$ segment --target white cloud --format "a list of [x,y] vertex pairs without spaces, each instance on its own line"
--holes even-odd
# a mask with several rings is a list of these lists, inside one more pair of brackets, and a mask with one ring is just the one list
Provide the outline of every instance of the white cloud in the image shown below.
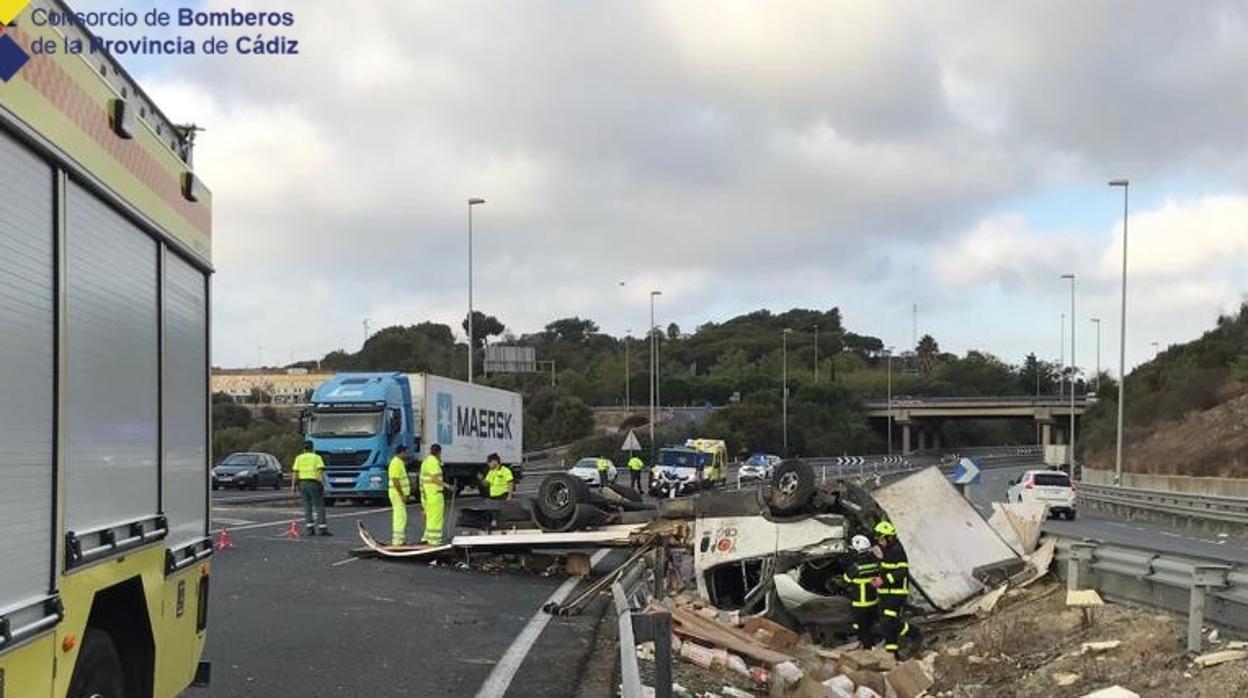
[[[380,324],[436,319],[457,327],[466,309],[465,198],[482,195],[490,202],[477,210],[477,305],[521,333],[562,315],[589,315],[614,332],[645,327],[648,286],[663,288],[663,317],[686,327],[763,306],[842,306],[854,330],[909,338],[909,302],[949,308],[978,293],[978,318],[1009,324],[1011,294],[1051,285],[1073,248],[1102,265],[1079,270],[1098,294],[1113,284],[1112,240],[1096,230],[1032,231],[1012,203],[1107,172],[1156,181],[1223,180],[1226,202],[1185,194],[1177,212],[1142,212],[1131,219],[1140,275],[1186,278],[1172,295],[1207,325],[1206,306],[1235,295],[1244,239],[1238,187],[1248,183],[1248,150],[1241,127],[1248,119],[1248,21],[1241,6],[1231,2],[1145,8],[1065,2],[1043,4],[788,2],[449,3],[411,0],[375,0],[345,13],[341,2],[306,0],[293,6],[302,56],[175,59],[136,66],[166,113],[203,126],[195,163],[215,196],[217,362],[250,363],[261,344],[275,361],[358,345],[363,317]],[[979,346],[1013,356],[1017,342],[951,323],[940,338],[948,346]],[[270,9],[261,0],[208,0],[206,8]],[[1178,321],[1172,335],[1197,330]]]

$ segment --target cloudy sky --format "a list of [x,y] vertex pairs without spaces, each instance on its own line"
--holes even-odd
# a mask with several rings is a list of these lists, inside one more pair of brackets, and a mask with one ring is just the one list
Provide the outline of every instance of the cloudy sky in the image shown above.
[[128,62],[171,117],[203,125],[195,165],[215,194],[215,364],[234,367],[288,360],[359,347],[365,317],[376,327],[434,319],[457,327],[467,308],[466,198],[483,196],[489,203],[476,209],[476,305],[520,334],[568,314],[592,317],[611,333],[645,332],[649,289],[662,289],[658,319],[688,328],[759,308],[841,307],[847,327],[904,348],[911,342],[911,305],[918,303],[918,327],[950,350],[984,349],[1016,362],[1030,350],[1056,360],[1070,289],[1060,274],[1077,273],[1078,361],[1095,364],[1094,316],[1102,318],[1102,364],[1117,363],[1123,192],[1105,185],[1111,177],[1131,178],[1128,364],[1148,359],[1153,347],[1194,338],[1248,295],[1248,11],[1238,2],[1171,3],[1103,2],[972,3],[783,1],[513,2],[374,0],[368,2],[212,0],[203,6],[294,10],[301,55]]

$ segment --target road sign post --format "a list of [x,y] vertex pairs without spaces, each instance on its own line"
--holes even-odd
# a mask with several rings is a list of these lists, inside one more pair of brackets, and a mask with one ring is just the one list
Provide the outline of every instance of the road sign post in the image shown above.
[[980,484],[982,481],[979,458],[975,457],[964,457],[959,459],[954,471],[952,478],[953,483],[961,495],[965,498],[966,494],[966,486],[970,484]]

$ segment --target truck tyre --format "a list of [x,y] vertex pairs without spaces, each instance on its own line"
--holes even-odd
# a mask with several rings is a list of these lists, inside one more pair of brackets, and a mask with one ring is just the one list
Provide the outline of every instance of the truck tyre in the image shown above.
[[539,487],[538,500],[538,506],[546,517],[552,519],[563,520],[571,516],[577,504],[586,501],[589,496],[588,488],[584,482],[578,478],[564,473],[558,473],[548,476]]
[[113,639],[107,632],[94,628],[87,628],[67,693],[67,698],[124,698],[124,679],[121,658]]
[[781,516],[799,513],[809,502],[815,490],[814,472],[809,466],[801,461],[790,461],[782,463],[776,467],[767,491],[768,506],[772,514]]

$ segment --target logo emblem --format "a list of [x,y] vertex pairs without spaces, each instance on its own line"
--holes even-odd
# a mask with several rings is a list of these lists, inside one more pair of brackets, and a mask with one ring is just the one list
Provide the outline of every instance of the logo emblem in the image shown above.
[[[8,83],[29,60],[29,56],[9,34],[5,33],[0,34],[0,81]],[[0,0],[0,25],[9,25],[23,9],[29,4],[29,0]],[[3,32],[3,26],[0,26],[0,31]]]
[[454,408],[452,394],[440,392],[437,395],[437,437],[438,443],[445,447],[453,444],[454,438]]

